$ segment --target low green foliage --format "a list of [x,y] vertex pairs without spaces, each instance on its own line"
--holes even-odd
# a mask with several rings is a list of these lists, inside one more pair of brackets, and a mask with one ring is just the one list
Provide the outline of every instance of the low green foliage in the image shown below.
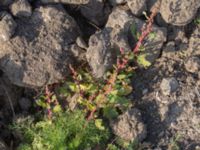
[[23,136],[23,142],[18,148],[18,150],[75,150],[91,148],[95,148],[97,146],[105,147],[105,143],[109,137],[109,131],[105,127],[99,119],[98,126],[102,128],[100,129],[97,128],[94,121],[87,122],[85,119],[85,114],[81,111],[76,111],[74,112],[65,112],[59,113],[52,118],[52,120],[44,119],[35,123],[30,118],[23,121],[19,122],[14,125],[13,129],[19,131]]
[[194,22],[196,25],[200,25],[200,16],[198,19],[197,17],[194,21]]
[[168,150],[180,150],[180,148],[178,142],[180,141],[181,137],[180,133],[179,135],[178,133],[175,137],[171,138],[170,143],[168,147]]

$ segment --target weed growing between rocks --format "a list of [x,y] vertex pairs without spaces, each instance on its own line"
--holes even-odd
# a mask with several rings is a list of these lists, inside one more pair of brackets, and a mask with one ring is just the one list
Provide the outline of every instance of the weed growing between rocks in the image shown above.
[[[139,37],[135,47],[131,53],[131,51],[127,52],[122,48],[120,49],[120,53],[114,66],[112,71],[106,73],[103,79],[94,79],[90,72],[87,68],[75,69],[70,64],[69,67],[71,71],[71,76],[67,78],[60,83],[46,86],[44,93],[36,102],[38,106],[44,108],[44,114],[39,120],[39,121],[28,118],[22,121],[19,121],[14,124],[13,129],[21,133],[23,143],[17,148],[20,150],[29,150],[27,149],[41,150],[45,149],[50,150],[58,149],[62,150],[69,149],[73,150],[78,149],[101,149],[116,150],[121,148],[132,149],[138,145],[137,142],[143,138],[141,138],[130,140],[126,140],[114,137],[115,141],[110,141],[113,136],[108,126],[117,119],[119,115],[125,113],[128,109],[132,107],[132,103],[128,96],[132,93],[132,88],[130,85],[132,77],[134,73],[134,68],[130,65],[137,60],[137,55],[141,48],[144,39],[148,36],[152,29],[153,19],[158,11],[158,7],[153,7],[151,16],[148,18],[147,23],[142,29],[142,33]],[[129,113],[136,113],[134,110]]]

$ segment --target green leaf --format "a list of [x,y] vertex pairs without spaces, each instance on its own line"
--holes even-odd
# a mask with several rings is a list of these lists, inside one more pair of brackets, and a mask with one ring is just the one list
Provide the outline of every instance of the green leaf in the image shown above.
[[51,98],[51,102],[55,102],[57,99],[56,95],[53,95]]
[[36,104],[41,107],[43,108],[47,108],[48,106],[49,105],[42,100],[40,99],[36,101]]
[[200,17],[196,19],[195,18],[194,22],[197,26],[198,25],[200,24]]
[[100,130],[105,130],[105,127],[104,127],[102,119],[96,119],[95,122],[96,127]]
[[122,96],[129,95],[132,91],[132,87],[128,85],[123,85],[119,91],[119,95]]
[[70,144],[69,145],[69,149],[72,150],[75,148],[78,148],[81,142],[81,140],[79,136],[78,136],[73,139],[72,140]]
[[130,27],[131,33],[133,37],[137,40],[138,39],[137,36],[137,29],[135,24],[132,24]]
[[139,64],[144,67],[149,67],[151,65],[151,61],[150,63],[146,58],[146,54],[140,54],[139,56],[138,54],[137,60],[138,64]]
[[62,110],[62,109],[60,105],[57,105],[53,108],[53,112],[56,113],[63,111]]
[[106,107],[104,108],[103,109],[103,113],[104,117],[105,117],[111,120],[117,118],[118,114],[119,115],[115,108],[111,107]]
[[64,96],[65,97],[69,96],[69,92],[66,87],[59,87],[58,89],[58,93]]
[[151,32],[152,33],[149,33],[148,37],[151,41],[152,40],[156,38],[156,32]]
[[107,149],[108,150],[119,150],[116,145],[110,144],[108,144]]
[[120,74],[116,77],[121,80],[122,80],[126,78],[126,74]]
[[76,92],[77,90],[77,85],[75,83],[69,82],[68,81],[68,86],[72,92]]
[[133,60],[135,57],[134,53],[130,52],[132,53],[128,54],[128,58],[129,60]]

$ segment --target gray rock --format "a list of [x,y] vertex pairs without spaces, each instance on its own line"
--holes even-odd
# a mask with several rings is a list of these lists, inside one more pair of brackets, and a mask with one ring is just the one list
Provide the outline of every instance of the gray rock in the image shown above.
[[185,67],[187,71],[192,73],[196,73],[200,72],[200,58],[199,58],[195,56],[192,57],[191,57],[186,61],[185,66]]
[[114,134],[118,136],[124,140],[129,141],[133,141],[135,140],[140,142],[145,138],[147,134],[146,127],[141,120],[141,114],[139,110],[137,109],[132,109],[123,114],[118,117],[117,121],[111,123],[112,131],[113,129]]
[[163,48],[162,57],[168,57],[168,58],[172,57],[172,54],[173,56],[176,51],[174,50],[176,50],[175,47],[175,42],[174,41],[170,41],[167,43],[166,44]]
[[78,62],[79,61],[81,63],[86,60],[86,55],[85,57],[86,53],[85,49],[83,49],[76,44],[71,44],[73,45],[70,45],[69,49],[72,53],[75,58],[76,56],[76,61]]
[[198,0],[162,0],[161,5],[160,12],[164,20],[168,23],[179,26],[183,26],[186,25],[192,21],[192,20],[195,16],[199,7],[200,7],[200,1]]
[[113,6],[114,6],[126,3],[126,0],[109,0],[110,4]]
[[5,12],[1,13],[2,18],[0,18],[0,41],[7,41],[12,37],[15,32],[15,30],[17,26],[17,25],[13,19],[11,15]]
[[114,52],[113,46],[111,42],[110,34],[112,30],[110,29],[105,29],[95,34],[90,37],[89,42],[89,46],[87,50],[86,57],[89,64],[92,69],[94,76],[98,78],[103,76],[106,71],[107,70],[111,68],[113,64],[116,57],[116,52]]
[[26,98],[23,98],[19,99],[19,104],[22,110],[27,111],[29,110],[32,104],[30,100],[31,99]]
[[127,3],[132,13],[137,16],[141,16],[143,12],[144,10],[145,12],[147,8],[146,4],[146,0],[127,0]]
[[174,92],[178,89],[179,85],[176,79],[172,77],[173,78],[164,78],[161,82],[160,87],[162,91],[163,94],[165,95],[169,95],[173,92]]
[[108,5],[102,0],[90,0],[90,2],[82,7],[80,8],[81,12],[82,15],[86,18],[93,23],[98,26],[101,26],[105,24],[107,20],[108,16],[110,12],[110,9]]
[[74,4],[78,5],[82,4],[86,4],[91,0],[40,0],[41,2],[45,4],[52,3],[59,3],[70,4]]
[[30,17],[32,13],[32,8],[28,1],[26,0],[18,0],[16,1],[12,4],[10,8],[13,15],[20,18],[21,17]]
[[49,84],[57,82],[62,79],[67,75],[68,71],[68,65],[74,62],[73,55],[70,49],[70,45],[76,41],[76,39],[80,34],[80,30],[77,25],[73,18],[66,13],[64,9],[60,6],[49,6],[45,7],[41,7],[35,10],[31,18],[24,21],[16,19],[18,25],[18,29],[15,35],[10,41],[1,43],[0,46],[0,66],[5,73],[13,84],[24,87],[40,87],[44,85],[49,83]]
[[76,43],[80,48],[87,49],[87,47],[88,47],[86,43],[83,39],[83,38],[79,36],[76,40]]
[[129,51],[130,49],[128,42],[128,40],[123,33],[124,32],[119,32],[118,30],[114,30],[110,28],[105,28],[101,31],[96,33],[90,37],[89,42],[89,46],[86,54],[87,60],[90,66],[95,77],[98,78],[102,77],[106,71],[112,68],[114,64],[116,64],[117,53],[118,53],[120,48],[122,48],[126,51]]
[[199,41],[200,33],[200,24],[194,31],[191,36],[189,40],[189,53],[196,55],[200,55],[200,39]]

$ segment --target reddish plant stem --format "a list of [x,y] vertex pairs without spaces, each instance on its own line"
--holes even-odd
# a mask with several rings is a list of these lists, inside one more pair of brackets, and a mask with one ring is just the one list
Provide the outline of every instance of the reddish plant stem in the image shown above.
[[[101,95],[102,95],[102,98],[106,98],[108,95],[113,89],[113,85],[114,85],[117,78],[117,76],[121,70],[125,68],[127,63],[128,63],[128,59],[122,57],[122,59],[121,61],[118,57],[117,62],[116,69],[115,73],[113,73],[107,82],[103,89],[103,91],[102,89],[100,93],[99,90],[97,93],[99,94],[96,96]],[[96,107],[90,112],[87,118],[88,122],[89,121],[92,119],[93,119],[94,114],[97,110],[99,107],[100,103],[97,103]],[[120,48],[120,52],[123,57],[124,55],[124,49],[122,48]],[[95,96],[91,97],[95,99],[97,97]]]
[[46,85],[45,89],[45,93],[47,104],[51,107],[47,108],[47,113],[48,119],[51,119],[52,117],[51,104],[51,100],[52,94],[49,89],[48,85]]
[[78,74],[72,66],[70,63],[69,68],[72,74],[72,77],[77,85],[78,85],[79,90],[79,94],[82,98],[83,94],[84,94],[82,88],[81,90],[80,81],[78,78]]
[[[138,40],[134,49],[133,48],[133,53],[137,54],[144,40],[152,30],[152,29],[154,18],[158,12],[160,5],[160,0],[158,0],[156,4],[152,7],[151,14],[147,21],[147,25],[145,24],[142,28],[142,33]],[[99,95],[102,94],[104,98],[105,97],[112,91],[114,83],[115,83],[117,76],[120,71],[125,68],[128,63],[128,59],[122,57],[122,59],[117,59],[117,63],[115,75],[114,73],[107,82],[107,83],[104,87],[104,88],[105,89],[98,93]],[[89,122],[92,118],[93,119],[94,114],[97,110],[100,104],[98,103],[94,110],[91,111],[88,116],[87,119]],[[124,55],[124,51],[121,47],[120,51],[122,55],[123,57]],[[96,98],[96,96],[94,96],[91,98]],[[107,87],[109,88],[106,88]]]
[[149,34],[152,30],[153,22],[154,22],[154,18],[157,14],[160,6],[160,0],[158,0],[154,6],[153,6],[151,10],[151,14],[147,21],[147,24],[143,24],[145,25],[142,27],[141,33],[142,32],[139,38],[137,43],[136,44],[135,48],[133,50],[134,53],[138,53],[143,41],[144,41],[144,40]]

